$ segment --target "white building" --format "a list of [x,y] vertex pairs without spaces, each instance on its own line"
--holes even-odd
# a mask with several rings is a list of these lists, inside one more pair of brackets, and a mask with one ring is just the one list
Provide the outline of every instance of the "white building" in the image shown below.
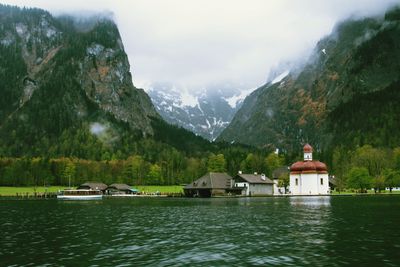
[[250,174],[242,174],[239,170],[239,172],[234,178],[235,181],[234,188],[242,189],[240,194],[247,196],[258,196],[273,195],[273,182],[267,177],[263,174],[256,174],[258,173]]
[[304,161],[299,161],[293,164],[290,168],[290,184],[289,188],[290,194],[295,195],[325,195],[330,193],[328,174],[327,166],[323,163],[319,161],[313,161],[312,156],[313,148],[308,144],[306,144],[303,149],[304,151]]

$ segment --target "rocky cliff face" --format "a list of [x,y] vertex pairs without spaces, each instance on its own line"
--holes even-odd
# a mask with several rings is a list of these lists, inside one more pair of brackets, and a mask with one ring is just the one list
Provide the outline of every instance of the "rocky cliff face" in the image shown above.
[[86,49],[86,53],[83,60],[79,66],[79,80],[87,98],[94,103],[96,103],[101,110],[113,115],[116,119],[127,123],[134,129],[138,129],[142,130],[144,134],[152,134],[153,132],[150,123],[149,117],[154,116],[158,116],[153,107],[149,98],[142,89],[138,89],[133,86],[128,60],[123,48],[122,41],[118,38],[115,47],[107,48],[102,45],[97,43],[93,43]]
[[[94,128],[111,132],[117,132],[119,128],[128,127],[131,131],[143,136],[155,134],[151,122],[152,118],[160,118],[144,91],[133,86],[128,62],[117,27],[111,20],[105,18],[90,20],[80,23],[69,17],[56,18],[47,12],[37,9],[24,9],[0,5],[0,86],[0,134],[1,138],[0,145],[7,148],[14,147],[14,154],[19,154],[18,150],[28,145],[34,145],[59,136],[66,130],[84,128],[90,130]],[[16,140],[21,143],[19,148],[15,144]]]
[[380,146],[392,146],[400,144],[400,135],[396,132],[400,125],[399,108],[397,104],[400,99],[400,45],[400,10],[396,8],[388,12],[382,17],[348,20],[337,25],[333,32],[318,43],[312,56],[303,68],[293,70],[277,82],[264,85],[247,97],[231,123],[220,136],[219,140],[233,141],[260,146],[269,146],[293,151],[300,147],[300,143],[311,142],[317,150],[325,150],[340,146],[348,146],[353,147],[367,143]]

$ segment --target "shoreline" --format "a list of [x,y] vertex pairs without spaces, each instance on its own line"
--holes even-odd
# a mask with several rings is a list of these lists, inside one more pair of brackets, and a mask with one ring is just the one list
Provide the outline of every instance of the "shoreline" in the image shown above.
[[[400,193],[366,193],[350,194],[335,194],[313,195],[274,195],[252,196],[243,196],[239,195],[233,196],[223,196],[201,197],[187,197],[183,195],[169,195],[165,194],[159,195],[153,195],[149,194],[145,195],[102,195],[106,199],[134,199],[138,198],[142,199],[147,198],[151,199],[158,198],[171,198],[194,199],[212,199],[235,198],[301,198],[310,197],[314,198],[321,197],[359,197],[382,196],[399,196],[400,198]],[[6,195],[0,195],[0,200],[28,200],[51,199],[57,199],[57,193],[53,193],[39,194],[28,194]]]

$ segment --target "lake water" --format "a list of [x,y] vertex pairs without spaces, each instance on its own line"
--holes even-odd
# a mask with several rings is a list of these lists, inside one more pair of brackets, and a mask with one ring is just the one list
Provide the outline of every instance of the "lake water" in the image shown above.
[[284,265],[301,266],[400,266],[400,196],[366,196],[362,197],[302,197],[280,198],[221,198],[207,199],[161,198],[107,199],[100,201],[14,200],[0,200],[0,266],[208,266],[280,266]]

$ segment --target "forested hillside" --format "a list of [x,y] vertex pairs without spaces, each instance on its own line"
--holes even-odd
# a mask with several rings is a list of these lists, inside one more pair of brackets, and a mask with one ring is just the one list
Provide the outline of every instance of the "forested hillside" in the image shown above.
[[210,170],[227,171],[234,174],[242,167],[255,165],[247,171],[267,171],[265,160],[268,151],[259,151],[250,147],[212,143],[184,129],[167,124],[156,112],[149,98],[144,91],[133,86],[129,63],[117,27],[113,21],[107,18],[91,18],[55,17],[46,11],[0,5],[0,124],[0,185],[33,185],[66,184],[66,177],[73,177],[74,184],[88,180],[100,180],[108,183],[122,181],[131,184],[174,184],[188,182]]
[[380,17],[354,19],[350,19],[338,24],[331,34],[320,40],[306,66],[291,71],[287,76],[277,83],[269,83],[253,92],[246,100],[230,124],[217,140],[233,141],[263,147],[279,148],[290,153],[298,153],[301,148],[298,144],[311,143],[329,163],[334,149],[341,147],[352,150],[367,144],[375,146],[392,148],[400,145],[400,119],[398,103],[400,102],[400,8],[395,8]]

